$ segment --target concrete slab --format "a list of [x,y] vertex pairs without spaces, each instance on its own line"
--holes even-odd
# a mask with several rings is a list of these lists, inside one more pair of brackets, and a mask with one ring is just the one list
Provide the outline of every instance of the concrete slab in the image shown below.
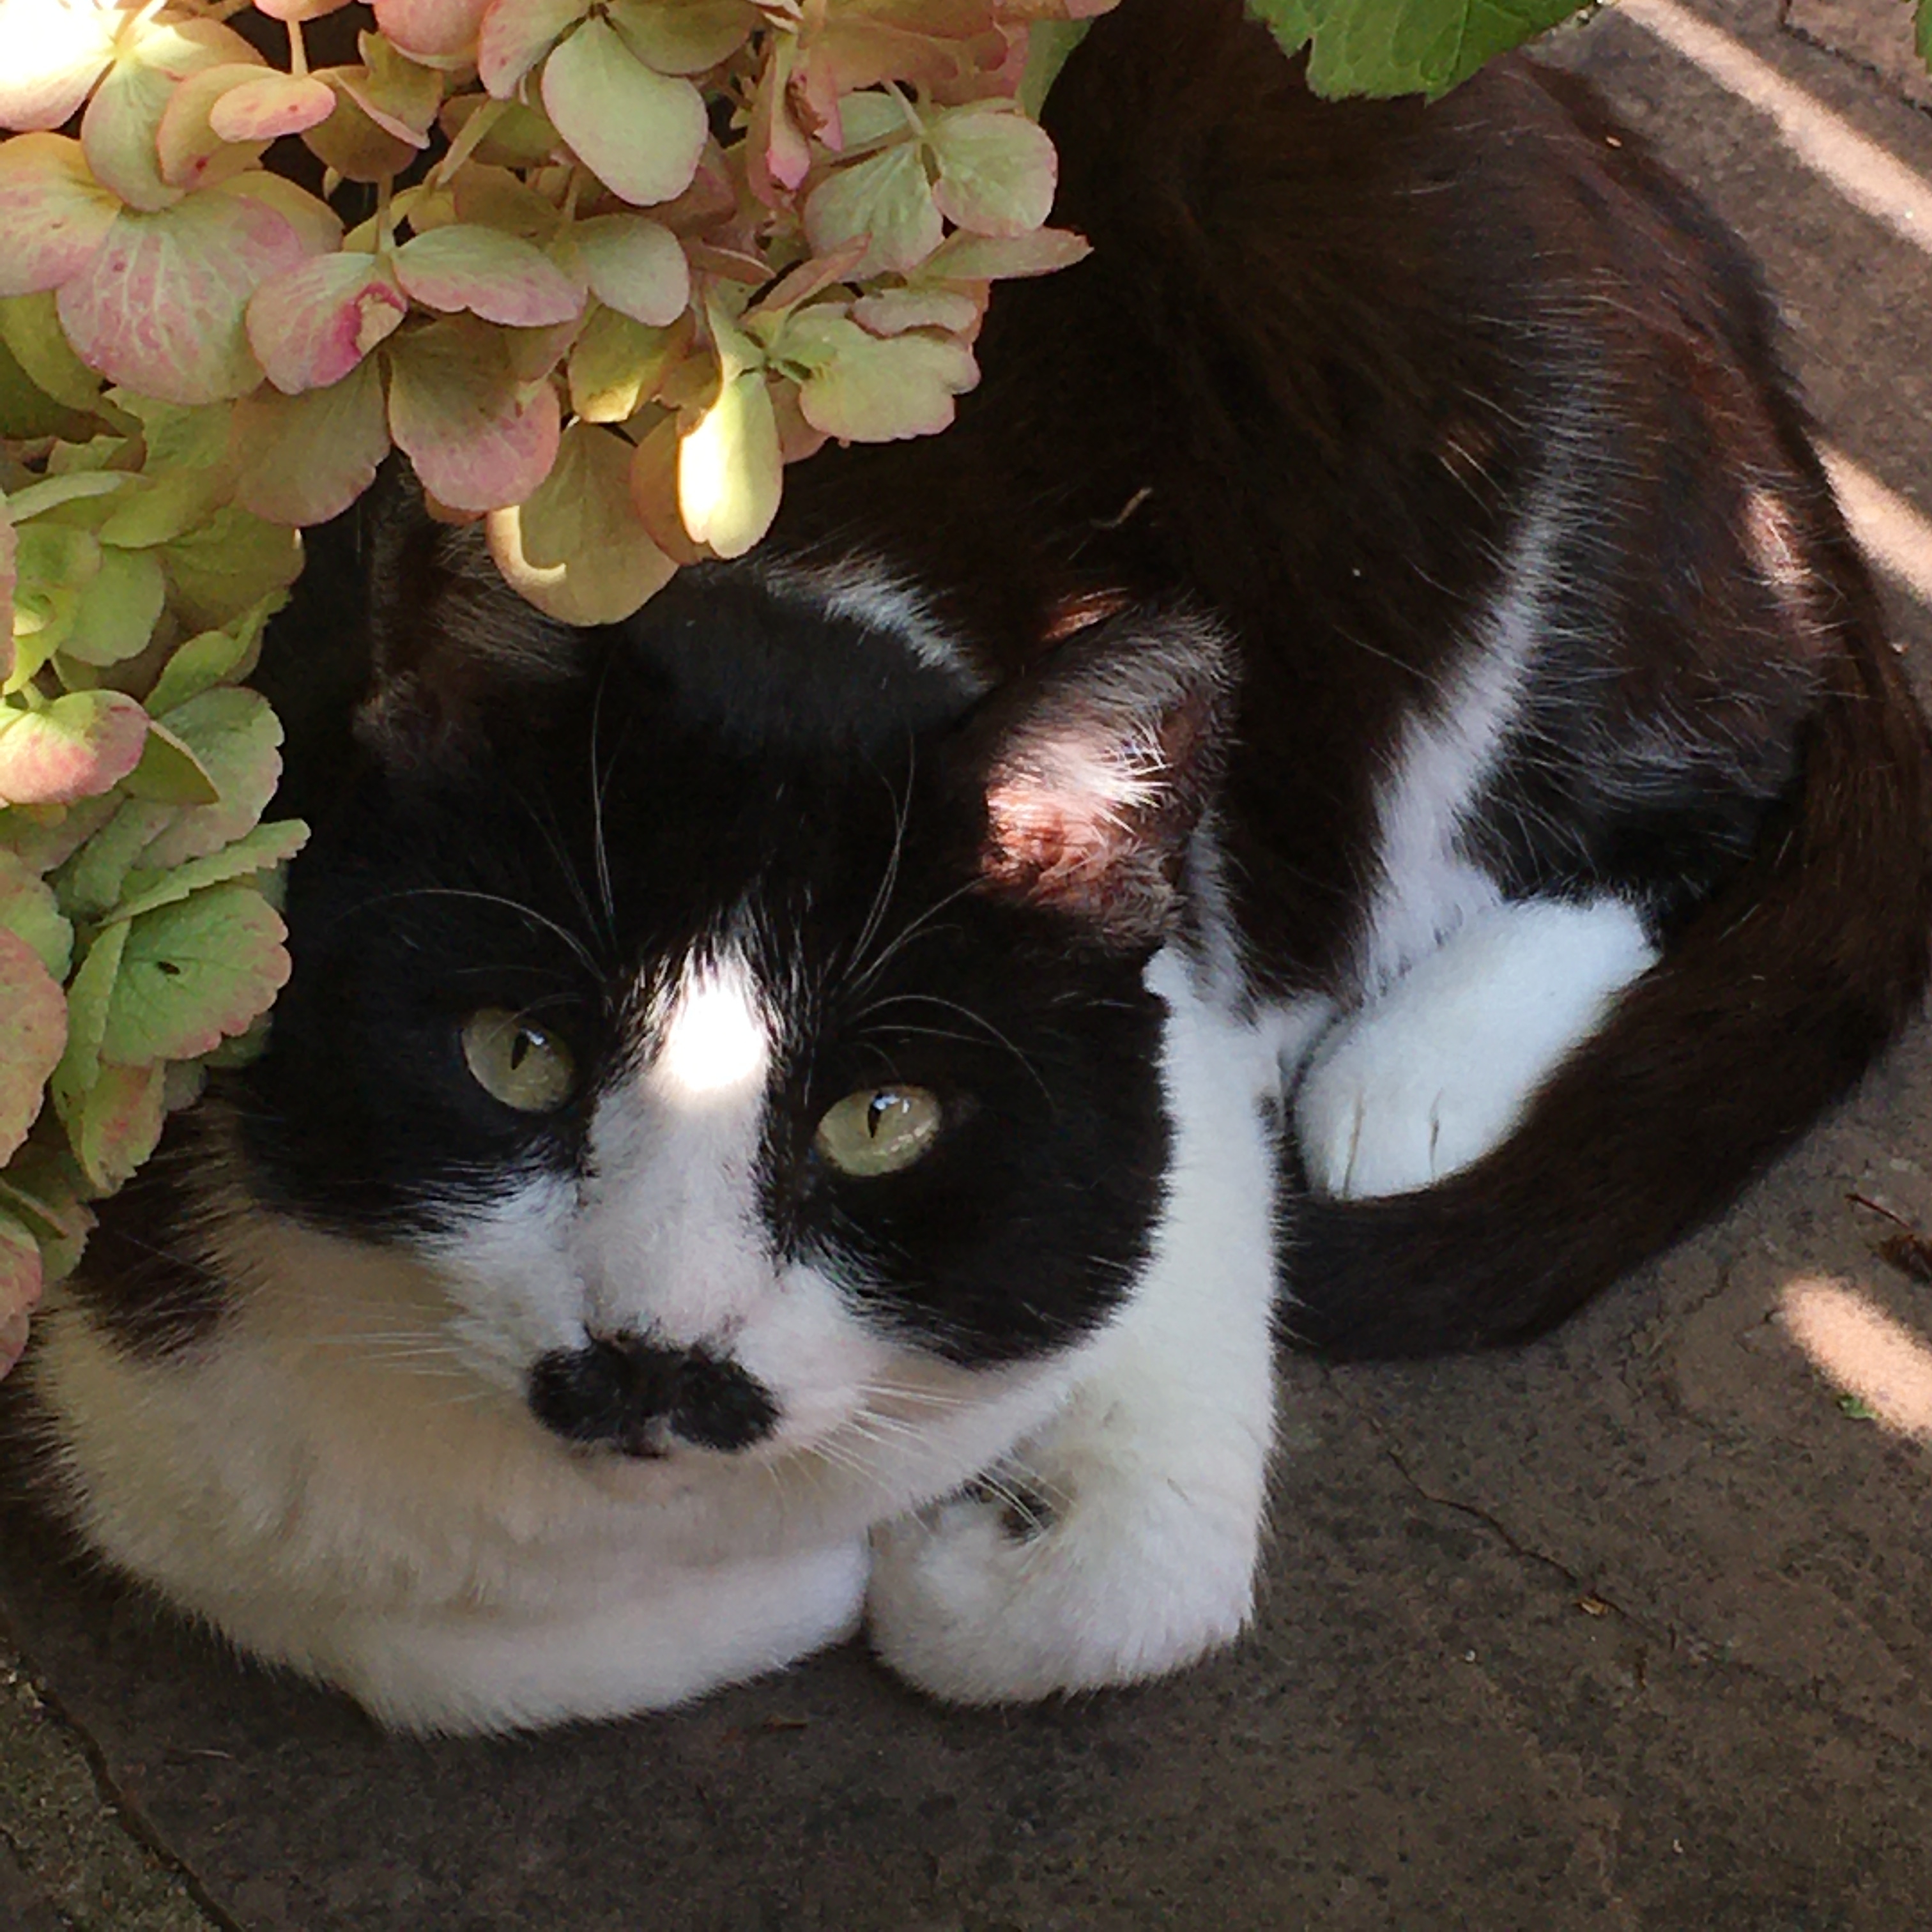
[[[0,1697],[0,1926],[194,1926],[294,1932],[999,1932],[1148,1928],[1714,1928],[1719,1932],[1892,1932],[1924,1923],[1932,1889],[1932,1551],[1924,1528],[1932,1463],[1923,1442],[1874,1420],[1798,1342],[1789,1292],[1810,1277],[1844,1284],[1912,1335],[1932,1336],[1932,1292],[1874,1252],[1889,1226],[1848,1192],[1932,1226],[1932,1030],[1922,1027],[1858,1097],[1729,1216],[1544,1344],[1508,1358],[1334,1372],[1292,1364],[1264,1616],[1240,1651],[1174,1683],[1037,1711],[982,1715],[940,1711],[897,1688],[854,1648],[679,1714],[512,1744],[427,1744],[382,1737],[344,1702],[238,1665],[138,1598],[68,1566],[20,1518],[0,1522],[0,1603],[54,1714],[21,1692]],[[1924,255],[1846,207],[1719,89],[1614,13],[1552,50],[1588,71],[1746,234],[1788,304],[1797,358],[1832,440],[1908,502],[1932,511],[1932,299]],[[1932,176],[1932,124],[1863,71],[1785,34],[1768,1],[1733,7],[1700,9],[1905,162]],[[1932,666],[1932,616],[1900,595],[1892,608],[1916,666]],[[44,1745],[53,1769],[18,1772]]]

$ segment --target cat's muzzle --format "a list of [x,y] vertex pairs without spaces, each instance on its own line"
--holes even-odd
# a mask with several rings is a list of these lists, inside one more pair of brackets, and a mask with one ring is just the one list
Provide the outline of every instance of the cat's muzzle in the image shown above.
[[546,1426],[572,1443],[603,1447],[635,1458],[662,1457],[683,1443],[727,1452],[748,1448],[770,1435],[778,1419],[778,1408],[766,1387],[738,1365],[702,1348],[664,1348],[634,1334],[594,1340],[580,1349],[552,1351],[537,1360],[529,1378],[528,1398],[532,1411]]

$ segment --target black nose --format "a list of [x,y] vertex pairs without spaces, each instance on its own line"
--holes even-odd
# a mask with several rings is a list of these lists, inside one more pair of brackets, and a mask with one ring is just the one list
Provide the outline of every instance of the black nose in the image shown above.
[[545,1426],[569,1441],[606,1446],[637,1458],[668,1454],[674,1437],[720,1451],[746,1449],[770,1434],[778,1420],[778,1408],[765,1387],[739,1366],[700,1348],[668,1348],[627,1335],[595,1340],[581,1349],[554,1351],[538,1359],[530,1374],[528,1398],[532,1412]]

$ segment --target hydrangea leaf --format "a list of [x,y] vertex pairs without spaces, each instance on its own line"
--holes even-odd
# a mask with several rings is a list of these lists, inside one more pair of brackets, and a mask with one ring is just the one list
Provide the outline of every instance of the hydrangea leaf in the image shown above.
[[828,254],[862,237],[869,244],[854,273],[862,279],[889,272],[905,273],[916,267],[938,248],[944,231],[919,143],[909,140],[832,172],[807,198],[805,212],[808,237],[814,254]]
[[764,372],[754,368],[734,376],[694,429],[682,438],[679,452],[678,502],[684,526],[694,541],[727,559],[745,554],[765,534],[776,513],[782,489],[782,464],[776,422]]
[[844,316],[822,309],[807,310],[795,318],[784,340],[786,352],[809,365],[811,372],[800,383],[800,406],[807,421],[829,435],[853,441],[878,442],[937,433],[952,423],[955,412],[954,398],[976,386],[978,369],[970,350],[953,339],[914,333],[883,338],[873,336]]
[[0,254],[0,296],[17,296],[52,290],[84,268],[105,239],[119,211],[118,200],[94,181],[78,141],[52,133],[31,133],[0,142],[0,231],[7,236],[7,247]]
[[709,130],[703,98],[688,80],[660,74],[640,62],[608,21],[592,17],[550,55],[543,68],[540,91],[548,117],[585,165],[623,200],[640,206],[667,202],[679,195],[692,182]]
[[238,397],[255,388],[262,374],[247,338],[244,319],[249,299],[267,278],[295,266],[310,252],[291,225],[266,202],[226,185],[204,190],[158,214],[123,211],[86,270],[58,291],[58,315],[70,340],[85,360],[123,386],[174,402],[196,404]]
[[0,928],[27,943],[56,982],[64,981],[72,962],[73,931],[70,922],[62,914],[52,888],[22,858],[0,847]]
[[294,532],[230,505],[163,546],[160,553],[170,578],[172,605],[187,625],[202,628],[222,628],[270,595],[285,590],[300,572],[303,555]]
[[1041,227],[1026,234],[1008,237],[983,236],[962,232],[950,236],[923,266],[920,279],[976,281],[1036,276],[1055,272],[1078,263],[1093,251],[1085,238],[1070,230]]
[[138,1066],[155,1060],[190,1059],[213,1049],[223,1038],[242,1034],[269,1005],[290,971],[282,921],[257,890],[243,883],[220,884],[139,916],[121,928],[128,935],[107,1010],[99,1050],[104,1063]]
[[125,800],[110,802],[112,814],[67,857],[54,878],[59,907],[71,920],[96,920],[122,899],[126,877],[150,843],[173,820],[173,808],[146,800]]
[[130,478],[100,528],[102,540],[125,549],[144,549],[167,543],[206,521],[229,500],[232,490],[232,472],[226,462],[214,465],[191,465]]
[[[498,110],[476,144],[470,158],[485,164],[517,169],[534,168],[556,158],[562,146],[556,130],[539,110],[518,100],[491,100],[484,104]],[[467,96],[446,104],[445,114],[465,100],[480,100],[482,97]],[[459,115],[451,115],[443,124],[462,124]]]
[[[92,420],[50,397],[33,381],[0,336],[0,440],[32,440],[57,436],[75,443],[83,442],[92,434]],[[0,623],[0,656],[5,652],[4,626]]]
[[43,1292],[43,1271],[38,1241],[12,1214],[0,1208],[0,1377],[4,1377],[20,1359],[28,1338],[30,1316]]
[[184,191],[166,181],[160,171],[157,136],[180,83],[202,70],[228,64],[262,68],[262,58],[236,32],[214,20],[158,16],[118,38],[112,66],[90,100],[81,122],[80,140],[94,177],[135,210],[152,213],[178,203]]
[[341,89],[383,130],[418,151],[428,146],[428,134],[442,101],[443,82],[436,69],[416,62],[380,37],[364,34],[358,42],[365,58],[362,67],[345,68],[340,75]]
[[0,1204],[39,1240],[46,1282],[60,1280],[71,1270],[94,1217],[83,1199],[87,1185],[77,1164],[55,1136],[25,1147],[0,1175]]
[[684,356],[692,339],[692,328],[682,320],[668,328],[650,328],[612,309],[595,308],[571,350],[568,373],[572,413],[588,423],[625,422],[657,393],[668,370]]
[[151,718],[140,760],[124,782],[126,792],[134,799],[165,805],[200,806],[218,802],[219,789],[188,745],[157,720]]
[[14,931],[0,926],[0,1162],[4,1162],[20,1146],[40,1112],[46,1084],[62,1058],[67,1037],[67,1005],[60,986],[32,944]]
[[404,290],[427,308],[445,313],[467,310],[487,320],[520,327],[545,327],[576,318],[583,308],[583,291],[542,250],[524,238],[478,224],[459,221],[416,236],[395,253],[394,268]]
[[18,581],[18,537],[11,510],[3,493],[0,493],[0,688],[4,688],[10,681],[15,667],[14,634],[15,593]]
[[326,521],[347,508],[368,488],[391,444],[380,370],[376,360],[370,358],[333,385],[290,397],[267,389],[235,405],[232,424],[238,464],[235,486],[236,501],[246,510],[272,523],[304,526]]
[[558,231],[562,218],[553,204],[508,169],[477,162],[464,167],[456,175],[451,188],[453,219],[479,224],[542,244]]
[[[123,472],[80,471],[46,477],[15,492],[10,500],[12,517],[23,524],[50,510],[82,500],[122,494],[133,481]],[[35,540],[50,546],[46,555],[29,566],[77,585],[83,572],[90,574],[98,562],[92,536],[68,524],[51,522],[36,527]]]
[[512,96],[524,77],[560,38],[590,11],[590,0],[494,0],[484,18],[478,42],[478,75],[488,92],[500,100]]
[[660,223],[642,216],[617,214],[593,218],[576,224],[571,232],[592,292],[600,302],[640,322],[660,327],[674,322],[690,302],[691,280],[688,261],[676,237]]
[[376,255],[350,252],[317,255],[264,281],[249,301],[244,322],[250,346],[271,382],[287,395],[328,386],[341,380],[400,325],[407,314],[408,302],[386,260]]
[[[46,291],[0,301],[0,335],[31,380],[44,392],[75,410],[94,413],[101,409],[101,377],[78,358],[60,325],[55,294]],[[0,147],[0,157],[11,151],[14,142]]]
[[103,1195],[117,1191],[152,1153],[159,1140],[165,1117],[165,1069],[158,1064],[136,1066],[103,1061],[92,1087],[82,1096],[68,1122],[70,1141],[88,1181]]
[[268,618],[277,600],[265,600],[227,627],[205,630],[176,647],[147,699],[152,715],[160,716],[215,685],[244,678],[253,668]]
[[463,55],[475,46],[489,0],[374,0],[374,10],[380,31],[394,46],[418,58],[447,59]]
[[273,794],[280,772],[281,726],[262,695],[250,689],[223,686],[203,693],[164,714],[160,721],[185,745],[218,790],[218,803],[180,811],[140,856],[144,866],[164,871],[219,850],[254,828]]
[[979,234],[1004,236],[1022,234],[1040,226],[1051,208],[1057,180],[1057,161],[1051,140],[1042,128],[1004,102],[988,100],[941,112],[931,116],[928,137],[938,174],[932,194],[940,212],[961,228]]
[[224,142],[251,145],[304,131],[327,117],[334,107],[337,98],[332,89],[312,76],[273,74],[245,80],[223,92],[208,115],[212,130]]
[[60,1118],[71,1127],[82,1098],[99,1076],[101,1040],[129,928],[124,923],[104,928],[94,938],[66,991],[67,1033],[65,1048],[48,1084]]
[[490,548],[507,580],[538,609],[567,624],[587,626],[614,622],[629,616],[668,580],[677,567],[655,544],[637,514],[628,488],[632,446],[616,434],[580,421],[564,431],[551,474],[525,503],[490,513],[487,525]]
[[240,175],[221,186],[224,195],[259,203],[279,215],[298,237],[304,256],[331,252],[340,247],[344,232],[343,224],[330,208],[292,180],[261,170]]
[[[158,877],[148,868],[128,882],[129,896],[111,910],[110,918],[126,920],[179,902],[206,888],[256,874],[284,863],[299,851],[308,836],[308,826],[298,820],[283,820],[259,826],[217,852],[178,866]],[[0,902],[0,917],[4,917],[4,902]]]
[[769,207],[784,207],[808,174],[812,158],[811,143],[793,112],[789,85],[797,44],[794,36],[773,36],[754,89],[745,148],[748,182],[756,196]]
[[8,0],[6,61],[0,68],[0,127],[20,130],[57,129],[71,118],[113,56],[115,34],[125,18],[118,8],[88,0]]
[[638,58],[661,74],[688,76],[698,74],[721,63],[742,45],[759,21],[759,14],[747,0],[610,0],[607,17]]
[[1472,75],[1487,60],[1564,20],[1576,10],[1573,0],[1248,0],[1249,10],[1268,26],[1284,50],[1292,55],[1312,41],[1308,74],[1309,85],[1320,94],[1388,96],[1417,92],[1438,97]]
[[380,125],[355,98],[347,82],[359,69],[339,68],[318,70],[313,76],[328,86],[337,98],[335,107],[329,116],[302,134],[301,140],[324,165],[349,181],[374,184],[399,172],[415,158],[416,146]]
[[982,304],[969,295],[943,287],[907,286],[862,296],[854,304],[850,312],[854,319],[870,333],[881,336],[898,334],[914,328],[939,328],[952,334],[963,334],[976,328],[981,320]]
[[35,711],[0,706],[0,800],[10,804],[63,802],[104,793],[130,772],[139,760],[147,730],[147,714],[134,699],[113,691],[79,691],[64,694]]
[[[1034,21],[1030,27],[1025,64],[1016,99],[1022,112],[1036,120],[1054,82],[1065,64],[1090,28],[1090,18],[1071,19],[1044,19]],[[1094,13],[1106,10],[1095,7]]]
[[391,346],[390,428],[395,442],[409,455],[426,488],[439,502],[458,511],[484,511],[524,500],[548,474],[557,447],[561,421],[556,392],[548,381],[530,385],[518,381],[501,339],[483,326],[458,318],[404,333]]
[[144,550],[102,546],[98,568],[82,591],[71,632],[60,647],[63,657],[98,667],[122,662],[146,649],[162,610],[165,593],[164,575],[158,560]]
[[[172,187],[185,190],[208,185],[247,170],[254,165],[266,143],[266,138],[238,144],[214,127],[213,115],[226,96],[248,82],[274,84],[281,76],[266,74],[259,64],[225,63],[201,70],[174,88],[156,130],[154,144],[160,179]],[[328,106],[333,106],[334,96],[322,88]]]

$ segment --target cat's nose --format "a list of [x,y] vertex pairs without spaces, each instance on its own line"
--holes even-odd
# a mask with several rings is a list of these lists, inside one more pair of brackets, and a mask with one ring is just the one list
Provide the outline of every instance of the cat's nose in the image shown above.
[[704,1349],[664,1348],[634,1334],[595,1339],[582,1348],[552,1351],[538,1360],[530,1376],[528,1398],[532,1411],[546,1426],[571,1442],[608,1447],[636,1458],[664,1456],[680,1441],[727,1452],[747,1448],[770,1435],[778,1420],[778,1407],[766,1387],[739,1365]]

